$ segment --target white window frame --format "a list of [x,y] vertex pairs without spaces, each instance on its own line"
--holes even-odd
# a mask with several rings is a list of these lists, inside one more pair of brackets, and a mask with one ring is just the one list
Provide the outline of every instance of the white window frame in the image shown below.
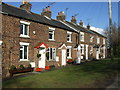
[[3,41],[0,41],[0,45],[2,45]]
[[[46,53],[48,52],[49,53],[49,59],[48,59],[49,61],[56,61],[56,48],[48,48],[49,49],[49,51],[46,52]],[[52,59],[50,58],[50,49],[52,49]],[[53,54],[53,52],[55,52],[55,54]],[[54,55],[55,55],[55,56]]]
[[[49,31],[52,31],[53,37],[52,35],[52,39],[48,39],[48,40],[53,41],[55,41],[55,28],[53,28],[49,27]],[[48,38],[49,38],[49,37],[48,36]]]
[[[29,36],[29,28],[30,22],[20,21],[20,24],[23,24],[23,34],[20,33],[20,37],[27,38],[31,38]],[[28,27],[27,29],[28,29],[27,31],[28,35],[25,35],[25,25],[29,26]]]
[[20,59],[20,61],[28,61],[28,51],[29,53],[28,49],[29,43],[21,42],[20,41],[20,46],[21,48],[22,45],[23,48],[22,49],[20,48],[21,49],[19,50],[23,50],[23,52],[22,56],[24,57],[24,51],[24,46],[27,46],[27,59]]
[[72,59],[72,46],[67,46],[67,49],[69,49],[69,56],[67,56],[68,59]]
[[93,42],[94,37],[92,36],[90,36],[90,42]]
[[93,48],[94,47],[90,46],[90,54],[93,54]]
[[97,44],[101,43],[100,42],[100,38],[98,36],[97,38]]
[[[66,40],[68,41],[66,42],[72,42],[72,32],[67,31],[67,35],[67,39],[69,38],[69,40],[70,41]],[[68,34],[70,36],[70,38],[69,36],[68,38]]]
[[84,48],[85,50],[84,45],[84,44],[79,45],[81,46],[81,54],[84,54]]
[[103,40],[103,44],[105,44],[106,43],[104,37]]
[[80,32],[80,41],[84,42],[84,33],[82,32]]

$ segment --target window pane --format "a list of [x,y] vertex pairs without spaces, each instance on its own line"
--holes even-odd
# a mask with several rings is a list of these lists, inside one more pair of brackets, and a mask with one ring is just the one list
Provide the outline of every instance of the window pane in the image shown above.
[[20,59],[23,59],[22,54],[23,56],[23,50],[20,50]]
[[20,24],[20,34],[23,34],[23,24]]
[[53,59],[52,54],[53,50],[52,52],[52,48],[50,48],[50,59]]
[[28,35],[28,25],[25,25],[25,30],[24,31],[25,35]]
[[53,31],[49,31],[49,39],[53,39]]
[[67,57],[69,57],[69,49],[67,49]]
[[24,46],[24,59],[27,59],[27,46]]
[[56,58],[56,50],[57,49],[53,48],[53,60],[57,59]]
[[67,34],[67,41],[71,41],[71,34]]

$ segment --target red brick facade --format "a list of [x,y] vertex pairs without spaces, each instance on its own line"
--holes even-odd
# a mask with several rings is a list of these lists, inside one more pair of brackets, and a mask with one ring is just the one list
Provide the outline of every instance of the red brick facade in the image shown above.
[[[4,15],[2,14],[2,51],[2,61],[3,77],[9,76],[9,74],[8,70],[9,70],[11,65],[16,65],[14,66],[19,67],[19,65],[23,64],[25,67],[32,62],[35,62],[35,68],[38,67],[38,60],[37,56],[38,50],[37,48],[34,48],[43,42],[49,47],[52,48],[56,48],[56,56],[59,57],[59,61],[52,61],[46,60],[45,62],[45,66],[55,65],[57,67],[62,65],[62,51],[63,49],[67,51],[65,46],[72,46],[71,47],[71,54],[72,60],[76,60],[77,58],[77,50],[75,47],[78,43],[78,36],[77,38],[75,37],[79,35],[78,34],[77,32],[72,32],[71,37],[71,42],[67,42],[67,30],[59,28],[56,28],[56,27],[43,24],[31,21],[31,20],[22,19],[17,17],[6,15]],[[86,45],[88,45],[88,59],[95,58],[96,60],[96,49],[97,48],[93,48],[95,46],[93,45],[97,45],[97,37],[101,38],[100,39],[100,43],[99,46],[102,46],[103,44],[103,38],[105,39],[107,38],[101,37],[103,36],[88,33],[84,32],[83,31],[84,35],[84,42],[79,41],[81,42],[79,43],[84,45],[84,54],[82,55],[84,60],[86,59]],[[28,50],[28,61],[20,61],[20,42],[22,42],[29,43]],[[30,22],[29,29],[29,36],[28,38],[20,37],[20,21]],[[55,28],[54,33],[54,41],[49,40],[49,27],[51,28]],[[90,48],[91,46],[93,49],[93,54],[91,57],[90,52]],[[90,42],[90,36],[92,35],[94,37],[93,42]],[[103,55],[103,51],[101,48],[100,53],[101,57]],[[63,47],[61,49],[61,45],[64,45],[62,44],[66,45]],[[67,53],[66,54],[67,56]]]

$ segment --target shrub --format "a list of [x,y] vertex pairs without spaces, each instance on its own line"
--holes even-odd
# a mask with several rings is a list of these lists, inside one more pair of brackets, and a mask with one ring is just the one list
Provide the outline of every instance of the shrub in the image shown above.
[[37,54],[38,59],[40,56],[41,58],[41,54]]
[[28,64],[28,68],[31,68],[32,67],[31,64]]
[[10,68],[10,70],[15,70],[16,68],[13,64]]
[[24,69],[24,66],[22,65],[20,65],[20,69]]

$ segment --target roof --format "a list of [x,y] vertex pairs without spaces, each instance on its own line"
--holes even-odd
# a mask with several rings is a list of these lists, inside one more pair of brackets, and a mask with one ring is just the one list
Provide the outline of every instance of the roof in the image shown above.
[[66,30],[73,32],[77,32],[75,31],[62,23],[58,21],[53,19],[49,19],[45,17],[38,14],[36,14],[32,12],[28,12],[25,10],[23,10],[19,8],[13,6],[3,3],[2,4],[2,13],[5,14],[20,18],[24,19],[29,20],[43,24],[52,26]]
[[[28,12],[25,10],[23,10],[19,8],[6,4],[2,2],[2,11],[0,13],[5,14],[16,17],[32,21],[47,25],[53,26],[54,27],[59,28],[73,32],[77,32],[75,33],[79,32],[75,30],[78,30],[92,34],[96,34],[101,36],[104,37],[106,37],[96,32],[91,30],[87,30],[86,28],[82,27],[79,25],[66,21],[65,22],[65,23],[61,21],[60,23],[60,21],[49,18],[43,16],[32,12]],[[66,23],[68,24],[65,24]]]
[[92,30],[89,30],[79,25],[75,24],[71,22],[66,21],[66,23],[75,28],[78,30],[80,30],[80,31],[92,34],[102,36],[100,37],[104,37],[107,38],[105,36],[99,33]]
[[78,30],[80,30],[80,31],[92,34],[96,34],[88,30],[83,27],[82,27],[79,25],[75,24],[71,22],[66,21],[66,23],[75,28]]

